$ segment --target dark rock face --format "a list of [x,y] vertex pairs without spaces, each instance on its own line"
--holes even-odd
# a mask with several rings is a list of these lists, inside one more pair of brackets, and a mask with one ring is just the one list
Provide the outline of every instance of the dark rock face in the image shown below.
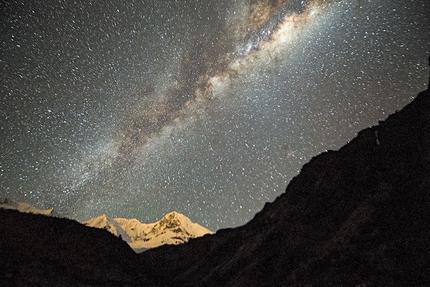
[[430,281],[430,96],[428,91],[422,93],[410,104],[378,125],[361,131],[356,138],[338,151],[330,151],[313,158],[291,182],[285,193],[269,204],[246,225],[238,228],[219,231],[214,235],[193,240],[188,244],[175,247],[167,246],[148,251],[141,255],[142,262],[151,267],[150,275],[161,284],[172,282],[181,285],[220,286],[302,286],[308,284],[318,286],[357,286],[399,286],[420,285]]
[[378,125],[361,131],[355,139],[337,151],[330,151],[313,158],[291,182],[284,193],[272,203],[268,203],[248,224],[238,228],[221,230],[214,234],[190,240],[187,244],[159,247],[137,255],[122,241],[104,230],[90,228],[71,220],[21,213],[11,210],[0,210],[0,281],[2,286],[84,286],[88,285],[111,286],[355,286],[425,286],[430,281],[430,94],[428,90],[422,93],[410,104]]
[[142,268],[139,264],[137,254],[123,241],[105,230],[87,227],[75,221],[67,219],[24,213],[13,210],[0,209],[0,286],[9,286],[122,286],[133,285],[143,281],[140,275]]

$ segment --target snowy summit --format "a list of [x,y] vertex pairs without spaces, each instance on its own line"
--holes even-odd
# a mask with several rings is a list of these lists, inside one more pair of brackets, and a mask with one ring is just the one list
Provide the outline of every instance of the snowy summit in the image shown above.
[[212,234],[213,232],[202,226],[193,222],[183,214],[174,211],[167,214],[160,220],[154,223],[145,224],[136,219],[116,218],[111,218],[105,215],[102,215],[84,222],[82,223],[87,226],[106,229],[115,235],[119,236],[131,246],[134,250],[152,248],[167,244],[179,244],[187,242],[191,238],[201,237],[206,234]]
[[43,210],[45,209],[39,209],[27,203],[21,202],[15,202],[7,198],[3,199],[0,199],[0,208],[7,209],[11,209],[26,213],[41,214],[49,216],[58,216],[57,212],[53,209],[54,208]]

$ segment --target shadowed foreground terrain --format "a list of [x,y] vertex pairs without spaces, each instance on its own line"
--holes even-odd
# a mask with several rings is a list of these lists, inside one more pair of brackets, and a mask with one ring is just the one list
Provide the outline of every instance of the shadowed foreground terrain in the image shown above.
[[140,273],[144,273],[138,262],[137,254],[123,241],[106,230],[87,227],[76,221],[37,214],[22,213],[14,210],[0,209],[0,286],[80,286],[85,285],[118,286],[125,284],[133,284],[140,281]]
[[239,228],[218,231],[216,235],[194,240],[188,244],[175,247],[165,246],[140,254],[145,266],[151,268],[150,274],[156,281],[166,283],[173,281],[178,283],[214,286],[302,286],[308,284],[316,286],[357,286],[406,286],[430,284],[430,96],[428,90],[419,94],[413,102],[378,125],[359,132],[358,136],[338,151],[329,151],[313,158],[289,184],[285,193],[269,204],[247,224]]
[[124,242],[104,230],[92,229],[71,220],[0,210],[0,281],[6,285],[59,286],[95,285],[192,286],[297,286],[312,285],[340,286],[402,286],[425,285],[430,282],[430,98],[428,90],[419,94],[413,102],[378,125],[361,131],[355,139],[337,151],[329,151],[313,158],[289,184],[286,191],[272,203],[268,203],[248,224],[238,228],[221,230],[214,234],[191,240],[187,244],[159,247],[137,255]]

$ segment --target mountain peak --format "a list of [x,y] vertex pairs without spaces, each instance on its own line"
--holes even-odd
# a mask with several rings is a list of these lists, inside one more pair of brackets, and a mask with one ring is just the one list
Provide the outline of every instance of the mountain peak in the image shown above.
[[176,219],[182,219],[180,218],[185,217],[184,215],[176,211],[171,211],[173,212],[170,212],[165,215],[164,215],[162,219],[167,219],[171,220]]
[[124,240],[128,242],[131,247],[136,250],[157,247],[166,244],[178,244],[187,242],[191,238],[201,237],[206,234],[212,234],[213,232],[198,224],[193,222],[186,216],[176,211],[173,211],[168,213],[158,221],[153,223],[145,224],[136,219],[118,218],[110,218],[104,214],[98,217],[82,222],[87,226],[105,229],[117,236],[121,235]]
[[192,223],[190,219],[184,215],[175,211],[172,211],[164,216],[159,222],[160,225],[166,225],[167,228],[177,226],[184,224],[187,224]]

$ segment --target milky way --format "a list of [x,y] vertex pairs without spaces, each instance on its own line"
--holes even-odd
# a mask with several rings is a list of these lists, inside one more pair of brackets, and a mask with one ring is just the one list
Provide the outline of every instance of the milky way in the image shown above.
[[359,130],[375,124],[408,103],[428,82],[427,60],[430,44],[430,4],[427,0],[407,1],[352,1],[241,0],[231,1],[3,1],[1,5],[1,159],[0,196],[27,202],[41,208],[54,207],[62,214],[80,221],[105,213],[113,217],[136,218],[144,222],[153,222],[169,211],[176,210],[213,230],[244,224],[268,201],[283,193],[288,183],[313,156],[328,149],[337,149],[354,137]]

